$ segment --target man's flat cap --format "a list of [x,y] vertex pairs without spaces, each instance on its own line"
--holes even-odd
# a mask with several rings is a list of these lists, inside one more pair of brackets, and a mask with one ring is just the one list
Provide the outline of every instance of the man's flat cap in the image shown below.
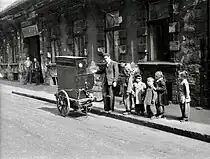
[[104,58],[106,56],[110,56],[110,54],[108,53],[103,53]]

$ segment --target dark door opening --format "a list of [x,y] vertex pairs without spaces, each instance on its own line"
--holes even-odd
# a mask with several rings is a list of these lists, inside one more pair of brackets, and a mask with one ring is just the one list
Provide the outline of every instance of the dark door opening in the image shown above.
[[[40,47],[40,43],[39,36],[31,36],[33,37],[29,37],[24,39],[24,43],[29,44],[27,45],[28,47],[28,55],[26,56],[30,56],[29,57],[32,62],[34,58],[36,58],[40,65],[41,67],[41,62]],[[40,82],[42,83],[44,82],[42,72],[40,69]]]
[[119,35],[119,30],[114,30],[116,31],[107,31],[106,34],[106,50],[109,54],[110,52],[111,59],[116,60],[114,61],[119,61],[119,48],[120,44]]
[[172,101],[173,100],[172,97],[173,99],[172,95],[172,91],[173,93],[172,88],[172,82],[166,82],[167,93],[168,101]]
[[162,20],[157,20],[150,22],[150,42],[151,56],[151,60],[154,61],[168,61],[169,59],[169,28],[168,19],[160,19]]

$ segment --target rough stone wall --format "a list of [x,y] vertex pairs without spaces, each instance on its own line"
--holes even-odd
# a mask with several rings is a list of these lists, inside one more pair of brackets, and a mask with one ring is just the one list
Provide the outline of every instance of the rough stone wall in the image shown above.
[[180,31],[178,35],[178,39],[180,42],[180,51],[175,54],[175,60],[182,63],[182,65],[181,69],[187,70],[188,72],[188,79],[190,84],[192,103],[192,105],[196,105],[194,106],[200,105],[200,75],[201,61],[201,57],[200,40],[204,35],[205,37],[205,17],[206,19],[205,13],[204,0],[184,0],[180,1],[176,1],[175,3],[178,7],[177,12],[178,10],[176,17],[175,17],[177,22],[178,21],[180,25]]

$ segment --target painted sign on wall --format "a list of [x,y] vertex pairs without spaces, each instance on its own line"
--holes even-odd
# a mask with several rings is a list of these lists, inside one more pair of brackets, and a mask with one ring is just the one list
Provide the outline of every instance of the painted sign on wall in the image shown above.
[[24,38],[34,36],[39,34],[38,27],[37,25],[33,25],[31,26],[27,26],[29,27],[22,28],[22,33],[23,31]]

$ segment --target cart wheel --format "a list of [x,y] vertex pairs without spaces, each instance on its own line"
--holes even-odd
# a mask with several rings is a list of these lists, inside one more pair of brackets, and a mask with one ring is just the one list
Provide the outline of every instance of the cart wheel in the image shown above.
[[62,116],[64,116],[64,117],[68,115],[70,110],[70,103],[68,95],[66,91],[64,90],[60,90],[57,95],[57,107]]

